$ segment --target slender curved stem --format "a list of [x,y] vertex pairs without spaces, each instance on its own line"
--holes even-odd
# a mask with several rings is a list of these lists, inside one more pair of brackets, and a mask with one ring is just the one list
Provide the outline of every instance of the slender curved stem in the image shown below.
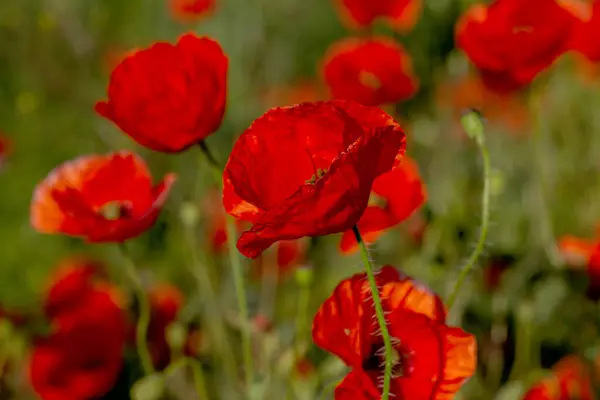
[[[310,282],[299,282],[298,305],[296,323],[296,340],[295,353],[296,363],[302,356],[302,352],[305,351],[305,333],[307,332],[311,291],[311,286]],[[307,271],[299,271],[299,273],[304,273]]]
[[173,363],[165,370],[164,375],[170,375],[178,369],[187,366],[191,369],[194,376],[194,382],[196,391],[199,400],[209,400],[209,397],[206,385],[206,382],[202,366],[200,362],[190,357],[184,357],[177,362]]
[[321,400],[325,400],[330,392],[333,392],[337,386],[340,382],[340,380],[334,380],[326,385],[321,392],[320,399]]
[[481,154],[483,165],[483,177],[482,206],[481,212],[482,216],[479,238],[475,247],[461,271],[459,277],[449,298],[447,304],[449,310],[454,303],[462,285],[471,271],[475,266],[484,249],[487,236],[489,230],[491,186],[491,169],[489,153],[485,144],[483,123],[477,113],[472,112],[463,118],[463,127],[471,138],[475,139]]
[[547,202],[548,186],[544,165],[544,158],[545,154],[544,143],[545,145],[544,131],[542,123],[542,111],[540,93],[535,89],[533,89],[529,96],[529,107],[533,117],[532,123],[534,131],[532,137],[534,148],[534,173],[537,178],[534,183],[534,187],[537,187],[537,211],[539,212],[541,225],[539,228],[542,236],[543,246],[549,261],[553,267],[557,268],[561,266],[563,262],[562,257],[556,243],[552,218]]
[[250,331],[250,326],[246,296],[245,290],[243,273],[239,255],[236,248],[237,234],[235,219],[227,215],[227,239],[229,256],[232,270],[241,323],[242,343],[242,350],[247,389],[250,386],[254,379],[253,362],[252,347]]
[[138,354],[144,375],[149,375],[155,372],[147,342],[147,332],[150,321],[150,306],[145,292],[136,271],[135,265],[124,243],[121,243],[118,247],[123,259],[125,260],[125,271],[128,278],[132,283],[138,303],[139,311],[139,315],[136,327],[136,345]]
[[373,299],[376,315],[384,345],[385,354],[384,367],[384,382],[381,400],[388,400],[390,395],[391,377],[394,364],[392,340],[388,330],[384,312],[374,272],[369,257],[368,251],[357,226],[353,226],[353,231],[360,247],[361,253]]
[[216,293],[206,263],[203,263],[195,242],[195,231],[192,226],[184,228],[186,240],[190,249],[190,253],[192,260],[192,273],[196,278],[200,291],[207,301],[207,306],[204,311],[204,318],[208,319],[205,321],[217,348],[220,350],[223,365],[227,374],[235,377],[236,371],[236,363],[234,355],[229,347],[228,341],[228,337]]
[[[226,220],[228,252],[230,260],[236,294],[240,316],[242,337],[242,352],[245,371],[246,387],[249,388],[254,379],[252,347],[249,316],[244,281],[244,277],[240,257],[236,249],[237,231],[234,217],[227,216]],[[198,144],[205,155],[216,183],[220,187],[222,187],[222,170],[217,161],[204,140]]]

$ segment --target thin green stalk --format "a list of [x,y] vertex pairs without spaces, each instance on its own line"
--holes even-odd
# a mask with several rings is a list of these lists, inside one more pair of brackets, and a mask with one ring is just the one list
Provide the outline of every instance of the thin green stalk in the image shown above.
[[144,375],[149,375],[155,372],[147,342],[147,332],[151,316],[149,303],[145,292],[136,271],[135,265],[124,243],[121,243],[118,247],[123,259],[125,260],[125,272],[128,278],[131,282],[133,286],[137,300],[139,309],[139,314],[136,326],[136,345],[138,354]]
[[243,273],[239,255],[236,248],[237,234],[235,219],[227,215],[227,240],[229,256],[231,265],[241,322],[242,344],[242,350],[246,382],[246,387],[249,388],[254,380],[253,361],[251,337],[249,317],[245,290]]
[[[226,220],[228,252],[230,260],[241,323],[243,360],[245,371],[246,388],[248,389],[254,380],[253,358],[249,316],[244,283],[244,277],[240,257],[236,249],[237,231],[234,217],[227,216]],[[222,170],[216,158],[210,150],[205,141],[201,141],[199,145],[209,164],[216,184],[222,188]]]
[[471,271],[475,266],[477,261],[484,250],[486,240],[489,229],[491,188],[491,169],[489,153],[485,144],[484,135],[484,127],[480,116],[475,112],[471,112],[463,117],[462,122],[464,129],[471,138],[475,140],[480,151],[483,163],[483,179],[482,208],[481,212],[482,216],[479,238],[475,247],[461,271],[452,293],[449,298],[447,304],[449,310],[454,303],[462,285]]
[[372,294],[376,315],[384,345],[385,354],[384,365],[384,382],[381,400],[388,400],[390,394],[391,378],[394,361],[392,340],[388,330],[384,312],[374,272],[369,257],[368,251],[357,226],[353,226],[353,231],[360,247],[362,259],[364,264],[369,284]]
[[331,392],[333,392],[337,386],[341,381],[339,380],[334,380],[326,385],[321,392],[320,399],[321,400],[323,400],[327,399],[327,395]]
[[543,246],[549,261],[554,268],[559,267],[562,263],[562,258],[556,243],[551,215],[547,204],[548,192],[547,183],[544,165],[545,150],[544,147],[545,142],[544,133],[541,116],[542,112],[541,104],[541,100],[538,92],[533,89],[529,96],[529,107],[533,117],[533,129],[534,131],[532,136],[534,148],[534,173],[535,173],[533,186],[537,188],[538,203],[536,209],[539,213],[541,226],[539,230],[542,236]]
[[301,358],[302,354],[305,350],[306,341],[305,335],[308,330],[308,320],[311,294],[312,272],[308,267],[297,269],[296,274],[296,280],[299,286],[298,303],[296,326],[296,340],[295,353],[296,362]]
[[196,391],[199,400],[209,400],[209,396],[206,385],[206,381],[202,367],[199,361],[189,357],[183,357],[179,361],[172,364],[165,370],[164,374],[169,375],[173,373],[178,369],[187,366],[191,369],[194,377],[194,383]]
[[235,357],[228,343],[227,334],[219,304],[215,290],[213,286],[211,277],[205,265],[202,261],[195,242],[195,229],[191,226],[185,226],[185,236],[189,247],[193,265],[192,270],[198,283],[200,291],[209,305],[204,311],[207,326],[211,333],[212,338],[215,342],[221,354],[221,360],[226,371],[229,376],[236,376],[236,364]]

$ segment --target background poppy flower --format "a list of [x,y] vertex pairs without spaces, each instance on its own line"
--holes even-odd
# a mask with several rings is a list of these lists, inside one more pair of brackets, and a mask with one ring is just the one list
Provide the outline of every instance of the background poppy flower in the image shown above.
[[[370,203],[357,225],[361,233],[367,237],[366,242],[375,242],[384,229],[392,227],[404,221],[425,202],[426,194],[426,189],[420,178],[417,165],[411,160],[405,156],[400,164],[389,172],[378,177],[373,184]],[[340,244],[340,250],[345,253],[349,253],[357,249],[357,244],[353,231],[344,232]]]
[[591,240],[569,236],[561,238],[558,245],[560,252],[564,259],[567,265],[576,270],[583,271],[587,276],[589,280],[587,295],[591,298],[596,300],[600,298],[600,240],[596,239]]
[[382,19],[390,26],[398,31],[405,32],[413,28],[416,23],[422,8],[422,0],[336,0],[336,5],[344,21],[349,25],[355,27],[367,27],[371,25],[378,19]]
[[575,356],[567,356],[559,361],[552,369],[552,376],[546,378],[529,389],[522,400],[545,400],[566,399],[589,400],[594,400],[595,398],[591,384],[591,378],[590,373],[583,360]]
[[183,304],[184,300],[183,296],[177,287],[167,284],[162,284],[153,287],[149,290],[148,295],[151,311],[151,317],[147,332],[147,340],[153,363],[156,368],[163,369],[169,364],[171,357],[169,345],[166,338],[166,330],[169,325],[176,320],[177,315]]
[[489,88],[498,92],[510,92],[530,84],[537,75],[552,64],[556,59],[568,49],[571,33],[578,19],[560,3],[555,0],[533,0],[529,1],[513,0],[497,0],[488,6],[479,4],[470,8],[457,24],[456,35],[457,46],[463,50],[479,70],[483,81]]
[[391,169],[397,156],[402,156],[405,145],[405,134],[397,123],[386,113],[376,108],[370,108],[346,101],[306,103],[295,106],[272,109],[252,124],[239,138],[235,144],[224,171],[223,203],[227,212],[236,217],[253,222],[252,228],[242,234],[238,242],[238,250],[247,257],[255,258],[274,242],[309,236],[325,235],[344,231],[356,224],[367,206],[370,191],[375,178]]
[[[445,322],[446,312],[440,298],[409,278],[401,275],[392,267],[386,266],[377,276],[378,283],[390,333],[395,340],[396,361],[393,369],[391,391],[397,398],[434,399],[450,399],[474,372],[476,364],[475,338],[460,329],[446,326]],[[383,374],[382,339],[377,333],[378,328],[372,303],[369,299],[370,293],[365,274],[359,274],[341,282],[330,297],[322,304],[313,321],[313,340],[320,347],[336,355],[353,369],[336,390],[336,399],[378,399],[380,395],[378,384]]]
[[29,366],[30,377],[33,388],[44,400],[99,398],[112,388],[122,367],[122,354],[126,338],[125,319],[113,288],[107,284],[91,284],[92,276],[88,267],[84,266],[82,270],[74,267],[70,272],[59,274],[55,286],[51,287],[46,298],[46,304],[54,304],[58,293],[70,292],[72,302],[68,308],[56,309],[49,315],[53,330],[50,336],[37,341],[33,350]]
[[108,101],[99,101],[94,108],[101,115],[114,122],[122,130],[138,143],[153,150],[170,153],[182,151],[204,139],[219,128],[224,114],[226,98],[226,84],[228,61],[219,44],[211,39],[205,37],[201,38],[191,34],[186,34],[180,38],[176,45],[162,42],[155,43],[152,47],[132,53],[121,62],[112,73],[108,90]]
[[169,9],[171,14],[174,19],[183,23],[195,22],[207,16],[213,12],[216,4],[216,0],[168,0]]
[[60,233],[84,238],[90,242],[121,242],[140,234],[153,225],[167,196],[169,190],[175,179],[174,175],[170,174],[160,183],[153,187],[150,172],[142,159],[130,152],[119,152],[106,155],[95,155],[85,156],[63,164],[55,169],[36,187],[31,206],[31,224],[38,231],[44,233]]
[[418,80],[412,70],[412,63],[410,57],[401,45],[395,42],[391,38],[380,37],[366,39],[352,38],[344,39],[332,45],[326,53],[323,68],[323,75],[333,98],[353,100],[364,105],[373,106],[395,103],[410,98],[416,93],[418,86]]
[[571,45],[572,49],[582,55],[588,60],[595,63],[600,62],[600,45],[598,42],[600,39],[600,2],[596,1],[589,7],[589,14],[583,16],[582,21],[576,25],[573,34]]
[[504,94],[495,92],[486,87],[478,76],[474,76],[469,74],[443,84],[438,87],[436,99],[440,108],[451,109],[457,125],[456,131],[463,133],[463,128],[459,127],[460,121],[466,109],[475,109],[482,113],[490,123],[501,124],[508,129],[511,134],[525,131],[530,117],[528,111],[526,103],[516,95]]

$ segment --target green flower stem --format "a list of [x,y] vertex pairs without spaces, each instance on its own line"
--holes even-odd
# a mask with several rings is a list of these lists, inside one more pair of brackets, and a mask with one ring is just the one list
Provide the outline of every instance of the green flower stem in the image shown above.
[[471,271],[475,266],[484,249],[487,236],[489,230],[491,187],[491,170],[489,153],[485,144],[483,122],[480,117],[476,112],[471,112],[463,117],[462,122],[464,128],[467,133],[477,144],[480,151],[483,163],[483,181],[482,204],[482,220],[480,230],[479,238],[475,248],[469,257],[465,265],[462,269],[454,288],[448,300],[447,305],[449,310],[455,302],[462,285]]
[[123,259],[125,260],[125,272],[128,278],[132,283],[138,303],[139,311],[139,315],[136,326],[136,344],[138,354],[144,375],[150,375],[155,372],[147,342],[147,332],[150,321],[150,306],[145,292],[136,271],[135,265],[129,253],[125,244],[121,243],[118,247]]
[[295,355],[296,363],[301,358],[305,350],[306,340],[305,336],[308,329],[308,320],[310,303],[312,278],[312,271],[308,268],[296,270],[296,280],[299,288],[296,325],[296,338]]
[[188,357],[184,357],[177,362],[173,363],[165,370],[164,375],[170,375],[180,368],[187,366],[191,369],[194,377],[194,381],[196,392],[198,395],[198,400],[209,400],[209,396],[206,385],[206,381],[202,367],[199,361],[193,358]]
[[394,361],[392,341],[388,330],[384,312],[374,272],[369,257],[368,251],[357,226],[353,226],[353,231],[360,247],[362,259],[364,264],[369,284],[372,294],[376,315],[384,345],[385,354],[384,367],[384,382],[381,400],[388,400],[390,394],[391,378]]
[[193,264],[192,271],[195,276],[199,286],[200,291],[207,301],[207,306],[204,311],[207,327],[211,333],[211,337],[215,342],[216,346],[221,354],[223,365],[227,374],[231,376],[235,376],[237,367],[234,355],[228,343],[228,337],[224,322],[215,290],[213,286],[211,277],[207,268],[206,263],[202,262],[201,257],[197,249],[196,244],[195,228],[191,226],[185,226],[185,236],[189,246]]
[[230,259],[241,322],[242,344],[242,350],[246,381],[246,387],[249,388],[254,380],[253,361],[250,325],[244,281],[244,277],[239,255],[236,248],[237,234],[235,219],[227,215],[227,238],[228,250]]
[[[228,215],[226,219],[228,252],[229,255],[240,316],[242,337],[242,350],[245,373],[246,387],[248,390],[254,380],[253,358],[249,316],[244,281],[244,275],[241,260],[236,248],[237,234],[235,219]],[[221,188],[223,184],[222,179],[222,170],[217,160],[210,150],[205,141],[201,141],[199,145],[209,164],[216,184]]]
[[324,400],[328,398],[329,393],[334,391],[336,387],[340,384],[341,380],[334,380],[326,385],[321,392],[320,399],[320,400]]
[[562,257],[556,243],[551,214],[548,207],[547,200],[548,187],[546,177],[544,165],[545,165],[544,132],[541,118],[542,114],[541,99],[539,93],[533,88],[529,96],[529,109],[533,116],[533,126],[534,164],[535,164],[533,169],[535,174],[533,185],[537,188],[537,196],[538,200],[536,210],[540,216],[540,231],[542,236],[543,246],[549,261],[553,267],[558,267],[562,265]]

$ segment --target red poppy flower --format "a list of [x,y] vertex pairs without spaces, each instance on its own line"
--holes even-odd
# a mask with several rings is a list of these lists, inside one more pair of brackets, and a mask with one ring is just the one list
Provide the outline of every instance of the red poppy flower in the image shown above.
[[172,174],[167,175],[161,183],[153,187],[150,172],[142,159],[130,152],[119,152],[106,155],[95,155],[85,156],[63,164],[50,173],[47,178],[36,187],[31,207],[31,225],[41,233],[58,233],[85,238],[89,242],[121,242],[139,235],[153,225],[165,201],[170,188],[176,177]]
[[456,131],[463,135],[464,131],[460,125],[460,120],[466,109],[475,109],[481,112],[490,123],[501,124],[508,129],[510,133],[520,133],[526,131],[529,118],[527,106],[521,98],[515,95],[498,93],[487,88],[478,76],[466,75],[456,80],[444,83],[438,87],[437,98],[438,105],[442,108],[451,110],[457,125]]
[[12,149],[12,142],[6,137],[0,134],[0,169],[2,168],[8,155],[9,155]]
[[553,0],[497,0],[488,6],[476,5],[468,10],[458,23],[456,36],[457,46],[461,48],[478,68],[484,83],[490,88],[499,92],[510,92],[529,85],[537,75],[552,64],[569,46],[571,32],[577,22],[577,18],[560,2]]
[[356,101],[364,105],[373,106],[394,103],[410,98],[416,93],[418,86],[418,80],[413,74],[410,56],[405,51],[401,45],[388,38],[379,38],[362,39],[354,38],[345,39],[332,45],[325,56],[323,71],[324,77],[333,98],[351,100]]
[[[426,196],[426,191],[423,183],[420,178],[417,165],[411,160],[405,157],[400,164],[389,172],[378,177],[373,184],[369,205],[358,223],[358,227],[366,242],[374,242],[384,230],[394,226],[405,220],[424,203]],[[350,253],[357,249],[357,243],[353,231],[348,229],[344,234],[340,243],[340,250],[344,253]]]
[[176,319],[178,313],[184,302],[183,296],[178,288],[171,285],[163,284],[154,287],[149,291],[148,295],[151,311],[151,318],[147,333],[147,340],[154,366],[158,368],[162,369],[168,365],[171,357],[170,348],[165,335],[167,327]]
[[[391,392],[399,399],[427,399],[444,400],[451,399],[467,379],[474,373],[476,365],[476,343],[474,337],[457,328],[448,327],[445,323],[446,312],[440,298],[406,276],[401,276],[393,267],[385,266],[377,276],[389,331],[394,340],[395,362],[392,379]],[[365,274],[359,274],[341,282],[317,312],[313,324],[313,340],[319,347],[340,357],[353,370],[337,388],[335,394],[336,400],[344,399],[375,400],[382,397],[378,385],[383,375],[382,356],[383,341],[377,333],[378,327]]]
[[582,22],[575,26],[572,42],[572,48],[577,52],[581,54],[590,61],[597,63],[600,62],[600,44],[597,43],[600,39],[600,2],[595,1],[591,7],[583,11],[587,11],[590,15],[585,15]]
[[564,399],[591,400],[595,399],[592,388],[590,374],[584,362],[576,356],[567,356],[560,361],[553,367],[552,376],[545,379],[530,388],[522,400],[560,400]]
[[378,19],[382,19],[395,30],[405,32],[413,28],[416,23],[422,8],[422,0],[335,0],[344,21],[349,25],[353,27],[367,27],[371,25]]
[[405,134],[397,123],[386,113],[376,108],[370,108],[346,101],[306,103],[295,106],[271,109],[243,133],[235,144],[224,171],[224,185],[223,200],[226,211],[236,217],[252,222],[252,228],[241,235],[237,246],[242,254],[254,259],[274,242],[309,236],[325,235],[345,231],[356,224],[367,206],[372,184],[375,179],[392,168],[395,158],[403,155],[405,144]]
[[175,20],[185,23],[195,22],[205,17],[213,12],[216,4],[216,0],[169,0],[169,9],[172,16]]
[[95,109],[101,115],[114,122],[122,130],[138,143],[153,150],[170,153],[182,151],[204,139],[219,128],[224,114],[226,98],[226,82],[228,61],[219,44],[211,39],[198,37],[192,34],[188,34],[181,37],[176,45],[160,42],[149,48],[132,53],[121,62],[112,73],[108,90],[108,102],[101,101],[96,104]]
[[283,86],[276,86],[267,88],[262,94],[261,98],[262,102],[266,107],[271,108],[283,104],[297,104],[305,102],[309,102],[325,100],[326,98],[323,88],[320,84],[313,80],[309,79],[303,79],[294,83]]
[[100,398],[113,387],[122,366],[122,354],[124,347],[126,332],[124,315],[116,297],[114,289],[104,282],[93,283],[89,268],[83,265],[83,271],[76,268],[57,277],[56,285],[51,288],[46,299],[46,307],[57,302],[62,303],[69,298],[69,307],[49,308],[53,311],[48,315],[51,319],[53,331],[49,337],[38,340],[32,354],[29,367],[31,383],[35,391],[45,400],[83,399]]
[[558,247],[567,265],[576,270],[584,270],[589,279],[588,295],[595,299],[600,298],[600,239],[595,239],[591,240],[578,238],[573,236],[564,236],[559,242]]

